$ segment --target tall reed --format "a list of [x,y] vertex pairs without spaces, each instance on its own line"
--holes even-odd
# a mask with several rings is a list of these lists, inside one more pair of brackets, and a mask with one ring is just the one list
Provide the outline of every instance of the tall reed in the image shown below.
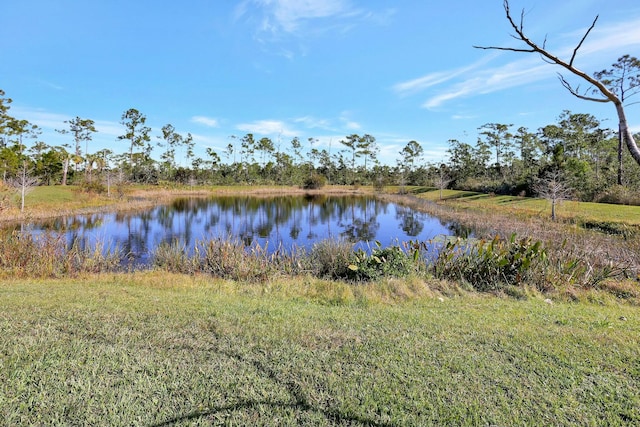
[[95,273],[116,271],[120,270],[124,259],[122,250],[105,248],[103,243],[99,242],[94,247],[83,247],[75,241],[68,245],[64,235],[49,232],[36,235],[15,231],[3,233],[0,237],[0,277],[35,277],[39,278],[52,277],[72,276],[82,273]]

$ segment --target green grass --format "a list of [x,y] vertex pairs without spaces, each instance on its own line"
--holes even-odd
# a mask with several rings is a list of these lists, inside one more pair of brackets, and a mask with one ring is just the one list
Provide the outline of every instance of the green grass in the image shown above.
[[[494,195],[455,190],[443,190],[443,199],[448,203],[454,203],[461,206],[491,210],[497,208],[504,211],[544,217],[550,216],[551,210],[550,202],[542,199],[512,196]],[[563,201],[557,209],[558,217],[565,220],[571,220],[577,222],[589,222],[618,223],[632,225],[640,225],[640,206],[615,205],[611,204],[568,201]],[[419,197],[429,200],[438,201],[440,197],[438,190],[420,193]]]
[[180,425],[371,425],[375,426],[476,425],[640,425],[640,320],[637,307],[616,304],[562,303],[549,304],[536,297],[521,301],[471,295],[445,298],[426,297],[379,302],[373,289],[308,279],[287,279],[254,285],[162,273],[149,273],[51,281],[0,281],[0,423],[7,425]]
[[27,196],[32,204],[36,204],[36,205],[45,203],[56,204],[72,202],[77,199],[79,195],[77,187],[73,186],[40,186],[34,188]]

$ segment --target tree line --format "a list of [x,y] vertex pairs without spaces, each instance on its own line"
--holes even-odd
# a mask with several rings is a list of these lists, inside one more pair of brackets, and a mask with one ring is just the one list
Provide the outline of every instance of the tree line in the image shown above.
[[579,200],[625,202],[620,195],[638,192],[640,169],[628,153],[620,151],[618,133],[607,128],[593,115],[563,111],[555,121],[534,131],[511,124],[488,123],[478,128],[477,140],[472,143],[453,139],[448,141],[448,160],[440,164],[424,160],[424,147],[414,139],[399,150],[396,165],[380,164],[379,149],[375,136],[351,134],[337,142],[334,150],[317,147],[317,140],[311,137],[304,141],[296,137],[287,142],[277,141],[249,133],[240,137],[232,136],[228,145],[220,153],[207,147],[205,159],[195,154],[195,144],[191,133],[181,134],[170,124],[163,126],[160,134],[153,137],[145,115],[132,107],[121,115],[123,133],[117,139],[122,142],[122,151],[117,153],[109,149],[91,150],[92,137],[97,131],[93,120],[79,117],[66,121],[66,128],[57,131],[69,137],[69,143],[53,147],[40,140],[40,130],[36,125],[9,115],[11,101],[0,89],[0,171],[3,182],[29,175],[39,178],[41,185],[65,185],[73,183],[94,191],[106,191],[114,183],[129,183],[238,184],[294,185],[316,187],[327,183],[345,185],[424,185],[509,194],[533,195],[536,184],[548,172],[561,172],[567,186],[573,190],[573,196]]

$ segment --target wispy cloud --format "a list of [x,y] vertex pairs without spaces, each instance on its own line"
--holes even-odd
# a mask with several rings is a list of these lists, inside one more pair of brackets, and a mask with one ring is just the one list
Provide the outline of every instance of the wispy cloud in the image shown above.
[[193,123],[201,124],[206,126],[209,127],[214,127],[214,128],[219,126],[219,122],[217,119],[204,116],[193,116],[190,121]]
[[[408,95],[429,90],[432,94],[421,104],[424,108],[433,109],[455,99],[490,93],[525,85],[551,78],[563,70],[548,64],[535,55],[528,55],[501,65],[487,68],[486,65],[499,58],[510,58],[506,52],[492,52],[474,63],[451,70],[433,72],[417,78],[395,84],[392,89],[399,95]],[[640,45],[640,19],[609,25],[593,31],[578,53],[581,66],[588,66],[605,68],[615,61],[616,57],[610,58],[611,52],[621,52]],[[570,58],[576,44],[567,44],[558,48],[552,52],[563,58]],[[584,34],[584,30],[579,30],[561,38],[568,43],[575,43],[576,36]],[[602,53],[608,54],[604,61]]]
[[12,106],[11,113],[17,117],[28,120],[30,122],[42,128],[49,129],[64,129],[68,126],[63,122],[73,119],[73,117],[64,114],[54,113],[39,109],[35,109],[23,108],[15,106]]
[[337,17],[354,13],[346,0],[308,0],[304,1],[298,0],[258,0],[257,3],[264,7],[265,11],[263,23],[263,29],[269,31],[275,31],[282,30],[289,33],[296,32],[305,21],[313,19]]
[[57,91],[60,91],[64,89],[64,87],[55,83],[49,82],[51,81],[42,80],[38,80],[38,83],[51,89],[53,89]]
[[[614,50],[625,50],[632,47],[636,47],[640,46],[640,18],[630,21],[617,23],[599,28],[597,25],[584,43],[579,52],[583,56],[596,54],[603,52],[608,53]],[[577,40],[585,33],[586,29],[582,29],[571,33],[573,40]],[[612,63],[618,58],[611,58]]]
[[330,130],[331,128],[330,121],[325,119],[320,119],[310,116],[305,116],[303,117],[299,117],[292,120],[296,123],[302,123],[305,127],[309,129],[313,129],[317,128]]
[[276,120],[261,120],[248,123],[237,124],[236,128],[241,131],[261,135],[280,135],[288,137],[298,136],[298,132],[288,126],[285,122]]
[[350,115],[351,115],[349,111],[345,111],[343,112],[342,112],[339,118],[340,121],[343,125],[343,127],[350,131],[357,131],[361,129],[362,128],[361,124],[351,119]]
[[429,109],[436,108],[448,101],[455,99],[474,95],[487,94],[507,89],[532,83],[547,78],[555,76],[555,70],[547,64],[541,63],[537,58],[529,58],[509,63],[499,67],[482,70],[477,71],[473,73],[473,77],[460,81],[442,90],[425,101],[422,106]]
[[96,128],[99,133],[104,136],[110,136],[117,137],[125,133],[124,127],[119,123],[111,121],[97,120],[95,123]]
[[[262,43],[287,41],[292,37],[299,39],[308,39],[329,33],[338,34],[345,33],[364,22],[374,25],[387,25],[391,18],[395,13],[393,7],[379,10],[368,10],[354,6],[351,0],[244,0],[235,8],[234,19],[249,22],[256,31],[255,36]],[[285,49],[276,52],[290,59],[295,55],[291,49]],[[299,49],[304,53],[306,47],[298,45],[295,49]]]
[[204,135],[197,133],[192,133],[193,140],[197,146],[209,147],[219,151],[224,150],[224,149],[228,143],[228,138],[219,136],[214,136]]
[[[69,125],[66,122],[76,117],[64,114],[51,112],[40,109],[34,109],[19,107],[15,107],[10,111],[18,117],[25,119],[43,129],[51,131],[58,130],[68,129]],[[95,127],[100,136],[112,136],[116,137],[120,135],[124,132],[122,125],[116,122],[105,120],[95,120]]]
[[454,79],[459,76],[467,74],[479,68],[487,63],[497,55],[497,53],[495,53],[484,57],[472,64],[452,70],[430,73],[418,78],[395,84],[392,88],[395,92],[401,95],[407,95],[421,91],[448,81]]

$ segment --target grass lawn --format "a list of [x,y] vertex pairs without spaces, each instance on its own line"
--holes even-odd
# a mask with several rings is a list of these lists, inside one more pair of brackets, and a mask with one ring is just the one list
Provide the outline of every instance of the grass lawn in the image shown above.
[[[471,294],[452,298],[418,297],[402,302],[377,302],[367,297],[350,297],[344,285],[312,279],[281,279],[261,285],[240,284],[202,278],[152,272],[73,279],[0,282],[0,425],[100,425],[119,426],[256,425],[260,426],[317,425],[427,426],[432,425],[640,425],[640,319],[638,308],[629,305],[576,303],[547,303],[537,296],[523,301]],[[345,298],[326,297],[345,290]]]
[[[511,212],[537,216],[549,217],[551,213],[551,203],[543,199],[510,196],[494,195],[455,190],[443,190],[442,197],[444,203],[487,210],[499,209],[504,212]],[[640,206],[632,206],[585,202],[563,201],[557,208],[558,218],[566,220],[614,223],[619,223],[633,225],[640,225]],[[426,192],[419,192],[418,197],[434,201],[440,201],[440,193],[437,189]]]

